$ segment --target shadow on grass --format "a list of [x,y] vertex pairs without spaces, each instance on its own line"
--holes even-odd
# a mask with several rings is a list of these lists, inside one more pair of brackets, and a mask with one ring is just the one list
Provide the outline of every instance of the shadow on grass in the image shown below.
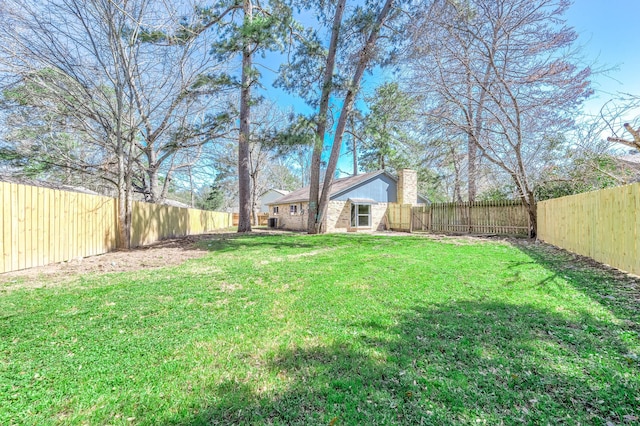
[[147,251],[162,248],[176,248],[184,250],[211,251],[228,252],[242,249],[253,248],[257,249],[264,248],[314,248],[319,244],[312,242],[299,240],[294,237],[302,235],[290,232],[266,231],[260,232],[245,233],[229,232],[218,232],[206,234],[202,234],[164,240],[149,245],[132,248],[131,251]]
[[542,266],[552,273],[550,277],[544,280],[541,285],[558,277],[564,278],[576,289],[602,305],[615,314],[617,318],[625,321],[626,325],[640,332],[640,280],[630,276],[614,268],[607,267],[587,257],[576,255],[567,251],[545,244],[524,243],[515,245],[533,260],[532,264]]
[[221,252],[230,252],[238,250],[255,249],[275,249],[277,250],[285,248],[314,248],[315,244],[294,238],[292,234],[270,233],[271,234],[261,233],[231,233],[227,234],[221,234],[215,235],[211,238],[203,239],[198,245],[199,248],[210,251]]
[[350,242],[361,244],[378,244],[385,240],[385,237],[359,234],[332,234],[310,235],[303,233],[273,231],[269,232],[247,233],[235,233],[213,234],[203,238],[195,245],[197,249],[220,252],[230,252],[238,250],[255,249],[273,249],[277,250],[294,248],[305,249],[320,249],[328,247],[341,247]]
[[611,324],[587,315],[575,318],[525,305],[473,302],[456,302],[446,305],[422,305],[405,312],[394,326],[387,327],[370,320],[338,324],[345,337],[328,346],[296,347],[278,351],[266,357],[262,373],[275,383],[272,389],[261,387],[256,379],[238,378],[213,386],[209,401],[189,419],[175,418],[166,423],[183,425],[218,424],[437,424],[603,424],[608,421],[617,423],[636,415],[640,390],[640,369],[623,357],[628,351]]

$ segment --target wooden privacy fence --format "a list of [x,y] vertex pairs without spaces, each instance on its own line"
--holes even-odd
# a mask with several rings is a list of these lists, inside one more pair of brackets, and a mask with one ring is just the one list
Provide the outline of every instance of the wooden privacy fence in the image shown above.
[[[116,248],[118,235],[117,214],[117,199],[108,197],[9,183],[0,182],[0,232],[2,239],[0,246],[0,273],[12,271],[106,253]],[[131,246],[137,246],[152,243],[161,239],[203,233],[231,226],[231,215],[227,213],[212,212],[137,202],[133,202]]]
[[150,244],[163,239],[202,234],[232,226],[230,213],[216,212],[140,202],[134,202],[132,212],[131,247]]
[[590,257],[598,261],[634,274],[640,275],[640,183],[630,185],[580,194],[539,202],[537,207],[538,229],[538,239],[578,254]]
[[[264,226],[268,225],[269,213],[258,213],[257,216],[258,221],[257,225],[260,226]],[[239,213],[233,213],[233,219],[232,226],[238,226],[239,222]]]
[[390,204],[387,213],[387,222],[390,229],[413,232],[418,231],[471,234],[529,235],[529,217],[526,207],[519,201],[484,201],[469,203],[435,203],[428,206],[417,206],[394,204]]
[[401,204],[389,203],[388,206],[386,215],[388,228],[392,230],[410,232],[412,231],[412,205],[408,204]]

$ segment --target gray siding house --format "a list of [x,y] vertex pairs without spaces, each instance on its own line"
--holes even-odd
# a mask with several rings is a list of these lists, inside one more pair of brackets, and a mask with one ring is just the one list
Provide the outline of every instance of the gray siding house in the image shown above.
[[260,197],[260,208],[259,213],[269,213],[269,204],[278,199],[290,193],[288,191],[277,189],[270,189],[262,194]]
[[[385,230],[385,215],[389,203],[397,203],[417,205],[427,203],[426,198],[419,196],[417,192],[417,173],[413,170],[405,169],[400,171],[397,178],[383,170],[335,180],[332,187],[328,209],[323,225],[327,232],[348,232]],[[305,187],[288,194],[268,204],[270,224],[278,228],[292,230],[306,230],[308,218],[309,187]]]

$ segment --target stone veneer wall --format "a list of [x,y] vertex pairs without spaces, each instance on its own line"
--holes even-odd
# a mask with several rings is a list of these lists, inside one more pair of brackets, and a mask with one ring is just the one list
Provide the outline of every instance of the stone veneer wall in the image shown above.
[[377,204],[372,204],[371,209],[372,220],[373,230],[382,231],[387,229],[385,217],[388,209],[388,203],[375,203]]
[[326,233],[347,232],[350,222],[350,207],[346,201],[329,201],[326,218]]
[[418,184],[417,173],[415,170],[403,169],[399,171],[397,193],[397,203],[402,204],[407,204],[416,205],[418,196]]
[[344,201],[330,201],[327,214],[327,220],[326,225],[327,233],[366,231],[376,231],[384,230],[386,225],[384,220],[387,209],[387,203],[375,203],[371,205],[371,228],[351,228],[351,203]]
[[[270,205],[269,218],[278,218],[278,228],[289,230],[307,230],[308,214],[308,203],[287,203],[289,204]],[[290,205],[297,204],[298,206],[298,214],[290,214]],[[273,207],[278,205],[279,209],[279,214],[273,214]]]
[[[375,203],[371,205],[371,228],[351,228],[350,223],[350,216],[351,204],[346,201],[329,201],[326,223],[326,233],[332,233],[366,231],[384,230],[386,226],[385,219],[387,208],[387,203]],[[273,204],[270,208],[269,218],[278,218],[278,228],[289,230],[298,230],[303,231],[307,229],[308,211],[308,203],[302,204],[303,214],[290,215],[289,210],[290,204],[286,204],[278,205],[280,212],[276,215],[273,214]],[[298,204],[300,209],[300,202]]]

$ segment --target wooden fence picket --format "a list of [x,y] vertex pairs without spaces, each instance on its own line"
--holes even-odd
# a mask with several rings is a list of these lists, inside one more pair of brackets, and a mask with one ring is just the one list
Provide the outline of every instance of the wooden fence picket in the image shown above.
[[581,255],[588,256],[598,261],[640,276],[640,182],[635,184],[601,190],[539,202],[537,207],[538,225],[538,239]]
[[[411,231],[412,230],[450,233],[475,234],[528,235],[529,230],[528,221],[528,214],[525,206],[518,202],[502,201],[484,201],[486,202],[463,203],[434,203],[428,206],[421,206],[411,207],[407,205],[389,204],[387,215],[389,228],[395,230]],[[409,214],[411,219],[406,219]]]
[[[4,182],[0,182],[0,235],[0,273],[12,271],[106,253],[115,249],[118,236],[117,213],[117,199],[100,196]],[[231,226],[231,214],[135,202],[133,217],[146,217],[145,221],[136,223],[137,227],[133,227],[132,234],[140,237],[132,245],[149,244],[162,239],[227,228]]]

